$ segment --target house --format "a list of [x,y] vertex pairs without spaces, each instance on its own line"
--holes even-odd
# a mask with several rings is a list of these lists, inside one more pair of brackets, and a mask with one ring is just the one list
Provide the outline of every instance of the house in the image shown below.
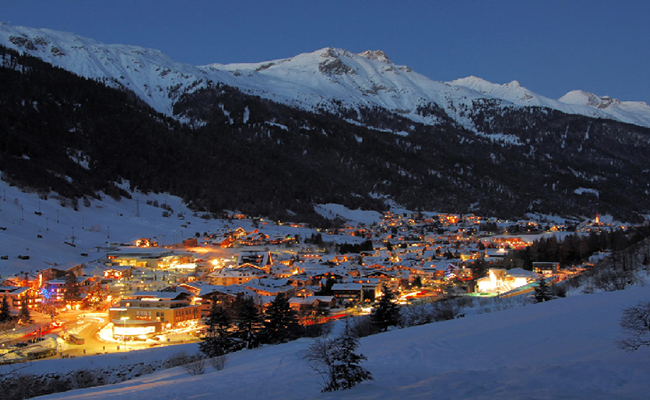
[[224,286],[248,283],[250,281],[254,279],[259,279],[267,277],[267,272],[256,266],[249,264],[244,264],[238,267],[228,267],[219,269],[213,272],[208,275],[211,284]]
[[532,267],[534,272],[539,273],[546,275],[551,275],[557,273],[560,267],[559,262],[533,262]]
[[300,315],[306,315],[314,312],[323,315],[329,314],[329,310],[335,307],[336,303],[336,300],[334,296],[311,296],[309,297],[292,297],[289,299],[290,307],[296,311]]
[[256,281],[250,281],[242,285],[246,288],[262,296],[276,296],[280,293],[282,293],[288,298],[295,294],[295,287],[289,284],[287,279],[260,279]]
[[259,268],[265,269],[270,267],[273,263],[272,255],[270,251],[256,251],[253,250],[249,251],[243,251],[239,253],[236,264],[238,266],[246,264],[251,264]]
[[8,302],[9,306],[15,309],[20,309],[22,305],[22,300],[27,299],[28,301],[28,305],[30,308],[35,305],[38,300],[40,303],[40,296],[38,296],[36,291],[29,287],[23,286],[2,286],[0,289],[0,301],[2,301],[2,298],[6,297]]
[[363,284],[357,283],[337,283],[332,286],[331,291],[336,299],[341,301],[346,300],[353,300],[351,301],[361,300],[363,296]]

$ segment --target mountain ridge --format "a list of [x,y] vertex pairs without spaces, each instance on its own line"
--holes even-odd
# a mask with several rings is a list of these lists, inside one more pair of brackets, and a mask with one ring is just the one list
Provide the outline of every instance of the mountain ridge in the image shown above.
[[[0,27],[0,73],[6,85],[0,95],[0,168],[3,180],[31,187],[46,195],[53,191],[76,202],[86,197],[125,196],[115,184],[124,180],[142,192],[165,192],[179,196],[195,209],[217,213],[225,209],[237,209],[250,215],[308,221],[316,204],[337,203],[349,208],[383,210],[390,200],[408,208],[515,218],[532,212],[570,217],[609,213],[622,220],[633,221],[648,215],[650,128],[604,119],[596,119],[540,106],[522,106],[457,85],[433,81],[408,69],[332,47],[269,63],[195,67],[173,61],[157,51],[119,45],[108,48],[82,38],[76,42],[35,35],[9,34],[6,25]],[[497,85],[477,79],[472,82],[496,91],[508,89],[515,95],[527,92],[520,84]],[[47,60],[62,60],[65,55],[79,61],[75,69],[91,76],[85,78]],[[3,36],[12,44],[42,57],[2,46]],[[376,51],[365,56],[383,58]]]
[[[173,116],[173,104],[184,94],[209,86],[209,82],[219,82],[238,88],[246,93],[312,111],[325,110],[337,113],[343,108],[353,109],[378,107],[424,124],[433,125],[439,123],[438,118],[429,118],[418,113],[417,109],[431,103],[440,107],[459,124],[471,130],[478,131],[466,117],[456,111],[460,108],[471,107],[474,100],[497,100],[497,107],[547,107],[563,112],[597,118],[606,118],[650,128],[650,106],[642,102],[613,101],[605,108],[602,103],[578,102],[566,96],[558,100],[550,99],[527,90],[516,81],[500,85],[485,81],[469,83],[470,77],[448,82],[436,81],[415,72],[407,67],[393,64],[385,53],[379,50],[356,53],[330,47],[288,58],[254,63],[210,64],[203,66],[195,66],[175,61],[158,50],[128,45],[109,45],[73,34],[44,29],[17,27],[2,22],[0,26],[0,43],[10,48],[22,51],[87,78],[102,80],[115,87],[121,87],[132,91],[159,112]],[[588,97],[607,98],[588,93]]]

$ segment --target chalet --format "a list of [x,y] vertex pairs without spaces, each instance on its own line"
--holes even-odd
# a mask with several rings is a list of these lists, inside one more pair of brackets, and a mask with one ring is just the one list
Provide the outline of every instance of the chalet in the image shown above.
[[269,269],[273,262],[272,256],[270,251],[243,251],[239,253],[238,258],[236,264],[238,266],[246,264],[250,264],[262,269]]
[[224,286],[248,283],[250,280],[264,278],[268,276],[267,272],[251,264],[247,264],[237,267],[229,267],[216,270],[208,275],[211,284]]
[[104,278],[116,279],[118,280],[123,278],[127,278],[127,279],[131,277],[133,273],[133,267],[128,265],[123,266],[116,265],[103,270],[102,274]]
[[300,315],[305,315],[311,312],[327,315],[330,309],[335,307],[336,303],[336,300],[334,296],[312,296],[308,297],[293,297],[289,299],[290,307],[296,311]]
[[332,285],[331,290],[335,298],[339,300],[361,300],[363,296],[363,285],[358,283],[339,283]]
[[262,296],[276,296],[280,293],[283,293],[287,298],[293,296],[295,293],[295,288],[288,284],[288,279],[260,279],[256,281],[250,281],[242,285],[246,288]]
[[42,274],[38,274],[31,272],[26,272],[24,273],[20,273],[6,278],[1,284],[3,286],[16,286],[23,287],[21,286],[37,287],[42,280]]
[[211,307],[213,301],[222,306],[226,306],[231,304],[236,300],[238,296],[249,297],[253,298],[256,304],[260,304],[259,297],[256,293],[240,285],[220,286],[212,285],[199,281],[194,282],[181,284],[178,286],[191,292],[195,297],[195,303],[201,305],[201,314],[202,318],[208,317]]
[[9,306],[15,309],[20,309],[24,299],[27,299],[29,308],[36,305],[37,299],[40,303],[40,297],[36,291],[32,288],[23,286],[19,287],[13,286],[0,286],[0,301],[2,301],[2,298],[6,297]]

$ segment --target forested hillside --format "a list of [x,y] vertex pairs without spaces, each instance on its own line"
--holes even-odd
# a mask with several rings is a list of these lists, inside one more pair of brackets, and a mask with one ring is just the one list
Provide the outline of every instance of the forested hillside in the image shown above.
[[629,220],[648,210],[647,193],[650,177],[645,158],[650,152],[650,129],[606,120],[599,120],[536,107],[524,109],[495,108],[483,103],[461,112],[483,131],[478,134],[459,125],[435,105],[419,109],[418,113],[435,115],[439,122],[436,126],[420,124],[381,109],[342,110],[340,115],[310,112],[250,95],[221,83],[210,82],[206,88],[182,95],[174,107],[175,120],[157,113],[130,92],[108,88],[100,82],[84,79],[36,59],[5,48],[0,48],[3,89],[0,93],[0,169],[5,180],[38,190],[44,195],[54,191],[76,203],[85,196],[129,196],[114,184],[126,179],[132,188],[178,195],[195,208],[218,213],[225,209],[274,218],[307,221],[322,225],[329,224],[314,212],[313,204],[335,202],[352,208],[385,209],[387,198],[411,208],[510,217],[522,216],[527,212],[568,215],[593,215],[598,211]]

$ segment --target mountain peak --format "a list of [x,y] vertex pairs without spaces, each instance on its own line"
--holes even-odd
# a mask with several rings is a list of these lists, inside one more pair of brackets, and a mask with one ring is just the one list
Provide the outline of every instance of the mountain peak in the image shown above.
[[325,58],[330,58],[351,57],[352,55],[352,53],[351,53],[346,50],[338,48],[331,47],[327,47],[325,48],[320,50],[316,52],[320,57]]
[[389,64],[392,64],[392,62],[384,52],[380,50],[367,50],[363,52],[358,54],[358,55],[368,59],[377,61]]
[[580,90],[575,90],[569,92],[559,99],[559,101],[567,104],[584,105],[594,107],[601,109],[607,108],[611,106],[620,104],[620,100],[612,98],[608,96],[604,96],[602,97],[592,93]]

